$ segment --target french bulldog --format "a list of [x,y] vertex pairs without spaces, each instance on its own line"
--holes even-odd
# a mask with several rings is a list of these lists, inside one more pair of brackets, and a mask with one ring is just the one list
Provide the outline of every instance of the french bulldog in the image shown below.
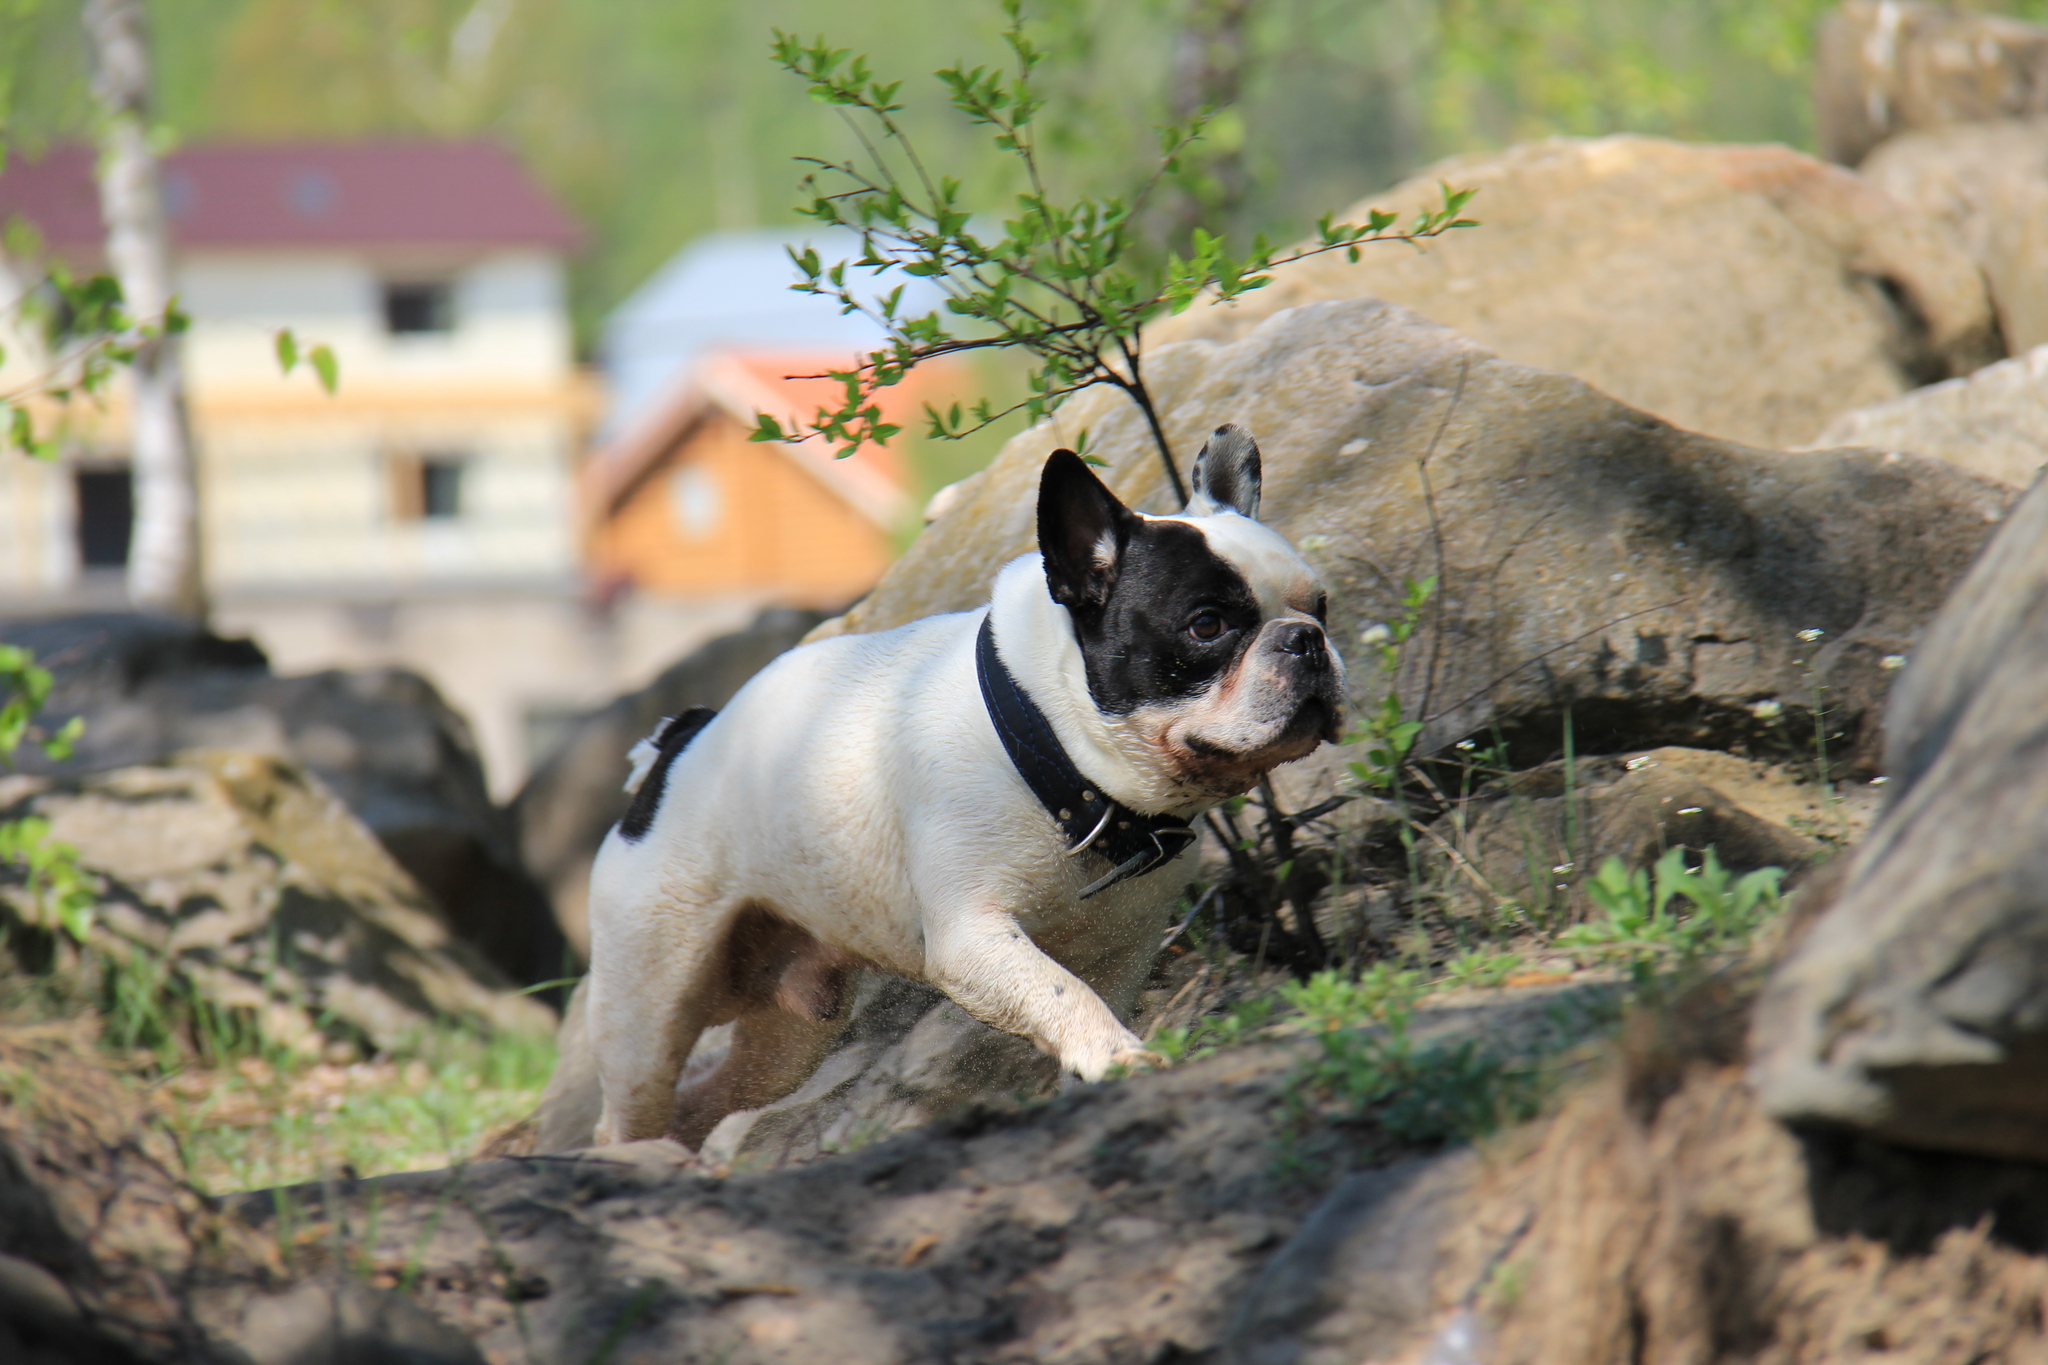
[[[985,1023],[1028,1039],[1084,1080],[1156,1061],[1124,1022],[1157,951],[1168,906],[1189,880],[1199,814],[1340,734],[1344,665],[1326,635],[1327,593],[1286,539],[1259,522],[1261,454],[1248,432],[1226,424],[1208,439],[1193,465],[1193,496],[1180,514],[1154,517],[1127,509],[1072,450],[1055,451],[1043,467],[1037,505],[1038,549],[1001,569],[989,607],[803,645],[770,664],[716,714],[699,709],[673,719],[633,750],[630,810],[606,838],[593,867],[589,905],[592,946],[582,1034],[602,1092],[598,1144],[667,1136],[695,1149],[726,1114],[771,1103],[803,1084],[841,1035],[856,973],[875,970],[931,983]],[[733,1023],[724,1060],[677,1083],[702,1032]]]

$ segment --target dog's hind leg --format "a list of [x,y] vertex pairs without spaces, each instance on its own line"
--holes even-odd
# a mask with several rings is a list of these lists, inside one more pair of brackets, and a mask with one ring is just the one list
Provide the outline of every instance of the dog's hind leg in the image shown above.
[[795,1091],[810,1077],[845,1029],[843,1019],[814,1020],[794,1015],[773,1004],[744,1011],[735,1023],[730,1050],[718,1068],[678,1094],[669,1136],[696,1150],[719,1122],[729,1114],[766,1105]]
[[734,1018],[741,1003],[731,995],[722,966],[724,917],[706,909],[692,917],[667,919],[665,933],[601,936],[595,941],[586,1010],[587,1036],[602,1090],[603,1107],[593,1140],[600,1145],[664,1136],[672,1120],[677,1079],[702,1030]]
[[736,917],[728,934],[722,963],[727,992],[740,1003],[729,1052],[716,1070],[678,1092],[669,1135],[695,1149],[725,1115],[771,1103],[797,1089],[813,1072],[844,1030],[854,961],[762,907],[749,907]]

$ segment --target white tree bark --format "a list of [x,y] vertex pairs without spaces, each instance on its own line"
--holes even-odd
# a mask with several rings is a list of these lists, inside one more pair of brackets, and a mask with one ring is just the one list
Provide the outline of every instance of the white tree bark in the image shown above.
[[[93,87],[102,115],[99,185],[110,267],[121,284],[129,313],[141,322],[160,321],[172,299],[171,261],[158,162],[149,142],[151,69],[142,0],[88,0],[82,15],[94,66]],[[131,458],[135,513],[128,567],[129,600],[139,608],[202,618],[207,610],[202,577],[196,461],[187,415],[178,336],[162,334],[141,346],[131,367]]]

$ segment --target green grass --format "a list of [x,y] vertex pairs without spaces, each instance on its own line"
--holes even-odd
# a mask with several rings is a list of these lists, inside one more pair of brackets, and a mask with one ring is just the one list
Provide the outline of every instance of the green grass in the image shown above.
[[212,1193],[296,1183],[334,1176],[363,1176],[441,1167],[469,1159],[484,1136],[533,1112],[554,1062],[551,1038],[515,1035],[486,1038],[451,1027],[426,1036],[400,1054],[368,1062],[340,1064],[289,1055],[248,1055],[224,1066],[186,1069],[145,1083],[155,1110],[180,1142],[194,1184]]

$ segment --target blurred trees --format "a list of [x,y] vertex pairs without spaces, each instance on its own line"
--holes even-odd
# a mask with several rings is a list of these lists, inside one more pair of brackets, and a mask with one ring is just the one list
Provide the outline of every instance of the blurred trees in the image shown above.
[[[179,137],[490,135],[514,145],[596,231],[593,249],[578,270],[577,307],[584,330],[687,238],[710,229],[793,221],[794,154],[845,144],[839,121],[767,60],[770,26],[829,37],[906,72],[995,59],[997,8],[958,0],[754,0],[153,0],[164,118]],[[1189,162],[1176,210],[1158,216],[1161,235],[1182,235],[1195,220],[1287,236],[1440,155],[1539,135],[1634,130],[1701,139],[1810,141],[1809,80],[1814,26],[1828,0],[1040,0],[1029,6],[1045,43],[1058,126],[1046,130],[1048,155],[1082,192],[1116,189],[1155,149],[1150,127],[1199,102],[1236,97],[1237,109],[1214,123],[1206,155]],[[0,93],[12,88],[14,134],[46,138],[83,132],[88,106],[74,0],[0,0]],[[966,182],[968,196],[1001,207],[1004,170],[937,98],[906,111],[919,140]],[[2048,0],[1986,0],[1978,7],[2048,18]]]

